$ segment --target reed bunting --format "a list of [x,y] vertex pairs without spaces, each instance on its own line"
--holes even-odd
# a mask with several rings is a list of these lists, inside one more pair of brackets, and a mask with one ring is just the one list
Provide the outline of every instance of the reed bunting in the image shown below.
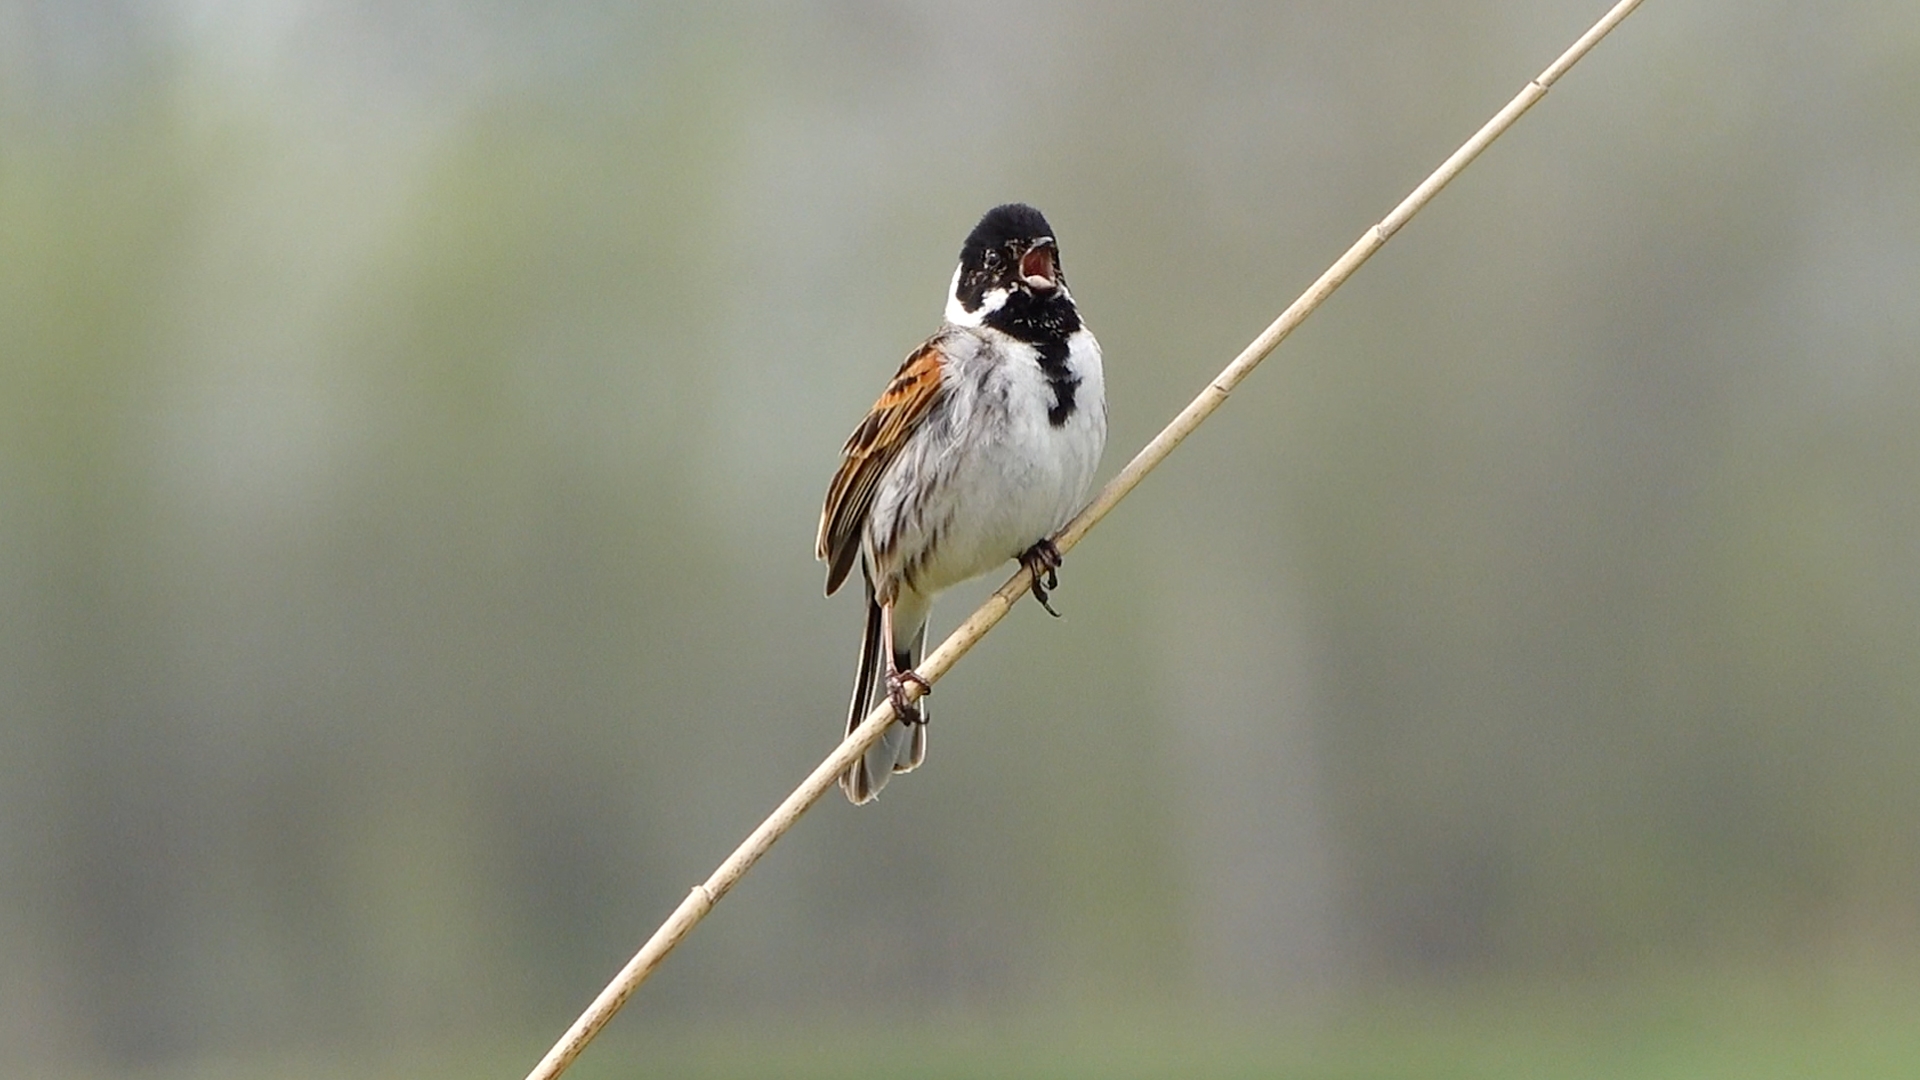
[[930,605],[938,593],[1017,558],[1031,572],[1034,597],[1045,606],[1061,557],[1049,538],[1084,504],[1104,445],[1107,415],[1099,345],[1083,324],[1067,286],[1053,230],[1039,211],[1018,203],[988,210],[962,246],[940,331],[911,353],[849,439],[827,493],[819,527],[816,556],[828,564],[826,594],[833,595],[859,562],[868,611],[848,719],[850,733],[885,694],[900,721],[839,779],[854,804],[870,801],[894,772],[907,772],[924,761],[926,708],[905,699],[906,683],[927,687],[914,670],[924,654]]

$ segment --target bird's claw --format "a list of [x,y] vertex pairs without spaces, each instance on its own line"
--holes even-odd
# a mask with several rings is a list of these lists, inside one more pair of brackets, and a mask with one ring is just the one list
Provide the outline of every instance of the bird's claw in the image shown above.
[[900,723],[907,726],[925,723],[922,714],[916,703],[906,697],[906,687],[908,683],[918,684],[922,698],[931,693],[931,683],[911,669],[890,671],[886,679],[889,701]]
[[1063,564],[1063,556],[1051,539],[1042,539],[1020,555],[1019,560],[1032,576],[1030,591],[1036,600],[1051,615],[1057,618],[1061,615],[1049,604],[1049,591],[1058,588],[1057,569]]

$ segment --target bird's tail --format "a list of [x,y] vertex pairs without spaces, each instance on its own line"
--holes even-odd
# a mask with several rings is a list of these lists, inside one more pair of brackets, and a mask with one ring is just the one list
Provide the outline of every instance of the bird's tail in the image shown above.
[[[897,722],[840,778],[840,785],[850,801],[857,805],[871,801],[885,785],[891,774],[908,772],[922,763],[926,750],[926,701],[924,697],[917,702],[921,723],[908,725]],[[846,730],[849,735],[887,694],[885,653],[888,643],[883,642],[883,613],[869,586],[867,617]],[[924,620],[914,633],[910,648],[895,655],[894,664],[900,670],[916,669],[924,653],[926,626]]]

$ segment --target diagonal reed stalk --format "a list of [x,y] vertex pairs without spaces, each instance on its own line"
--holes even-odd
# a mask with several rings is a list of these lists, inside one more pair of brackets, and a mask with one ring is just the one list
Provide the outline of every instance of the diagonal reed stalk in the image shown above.
[[[1621,0],[1446,160],[1380,222],[1370,228],[1116,475],[1053,540],[1062,553],[1070,550],[1215,410],[1261,361],[1395,233],[1514,122],[1546,94],[1550,87],[1642,1]],[[894,718],[891,705],[883,701],[749,836],[704,883],[697,886],[533,1069],[527,1080],[552,1080],[566,1069],[666,956],[744,875],[884,732]],[[937,681],[1005,616],[1030,587],[1028,574],[1021,570],[995,592],[920,665],[917,672],[929,683]],[[920,697],[919,688],[908,683],[909,698]]]

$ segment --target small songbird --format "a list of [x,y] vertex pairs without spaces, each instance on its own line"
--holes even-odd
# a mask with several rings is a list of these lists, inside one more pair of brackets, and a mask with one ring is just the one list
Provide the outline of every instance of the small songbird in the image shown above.
[[816,555],[828,564],[826,592],[830,597],[860,562],[868,608],[847,726],[851,733],[885,693],[900,721],[840,778],[841,787],[855,805],[872,800],[893,772],[907,772],[923,762],[926,744],[925,707],[904,697],[907,682],[928,689],[915,670],[924,655],[930,606],[938,593],[1017,558],[1030,572],[1034,597],[1045,606],[1061,557],[1050,538],[1084,504],[1104,445],[1107,417],[1100,348],[1078,314],[1065,279],[1053,230],[1039,211],[1019,203],[988,210],[963,243],[940,331],[911,353],[848,441],[825,498]]

